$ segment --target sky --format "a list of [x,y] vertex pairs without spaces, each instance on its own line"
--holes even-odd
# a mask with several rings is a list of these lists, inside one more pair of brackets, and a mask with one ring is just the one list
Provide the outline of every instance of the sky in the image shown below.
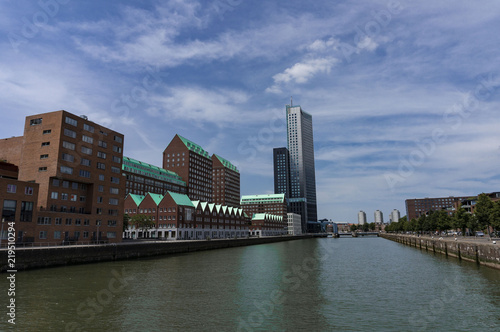
[[63,109],[125,134],[124,155],[158,166],[162,166],[162,153],[176,133],[231,161],[241,171],[241,195],[274,193],[272,148],[286,146],[285,105],[291,101],[313,116],[318,216],[335,221],[356,222],[359,210],[365,211],[369,222],[374,220],[374,210],[382,210],[386,222],[392,209],[397,209],[405,216],[405,199],[432,197],[465,196],[500,190],[500,142],[498,121],[500,105],[500,2],[496,0],[391,1],[361,0],[316,1],[182,0],[144,1],[6,0],[0,2],[0,137],[22,136],[25,116]]

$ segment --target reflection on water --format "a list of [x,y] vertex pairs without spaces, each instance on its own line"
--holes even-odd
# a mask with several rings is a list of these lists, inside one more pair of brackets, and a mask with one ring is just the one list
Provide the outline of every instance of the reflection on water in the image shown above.
[[[355,331],[488,331],[500,329],[500,271],[430,253],[379,238],[328,238],[293,241],[271,244],[167,256],[160,258],[95,264],[18,272],[16,298],[17,310],[16,331],[187,331],[330,331],[334,330]],[[7,330],[9,325],[4,318],[0,323],[0,330]],[[3,277],[2,288],[7,290],[7,282]],[[2,296],[2,306],[7,305],[7,300]]]

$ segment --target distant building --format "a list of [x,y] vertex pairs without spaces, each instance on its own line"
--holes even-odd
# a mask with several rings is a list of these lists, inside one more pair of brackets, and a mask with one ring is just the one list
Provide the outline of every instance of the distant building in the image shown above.
[[445,210],[451,216],[457,207],[464,201],[470,198],[472,196],[468,196],[458,197],[451,196],[449,197],[432,198],[414,199],[408,199],[405,201],[406,209],[406,213],[408,221],[410,221],[413,219],[418,219],[422,215],[427,215],[431,211]]
[[246,214],[251,217],[255,214],[260,214],[265,213],[280,216],[285,220],[287,220],[287,203],[285,198],[285,194],[270,194],[266,195],[246,195],[242,196],[240,203],[241,207]]
[[374,213],[374,222],[377,224],[382,224],[383,222],[383,214],[380,210],[376,210]]
[[391,213],[390,218],[390,222],[398,222],[400,218],[400,211],[396,209],[394,209]]
[[301,220],[301,216],[297,214],[291,213],[287,213],[288,227],[288,234],[291,235],[301,235],[302,233]]
[[238,169],[229,161],[214,153],[211,158],[213,162],[213,174],[212,188],[213,186],[212,202],[218,204],[236,207],[240,207],[240,174]]
[[277,236],[286,235],[288,231],[287,222],[282,216],[275,215],[264,213],[258,213],[253,215],[250,226],[249,231],[250,236],[256,236],[260,237],[271,236]]
[[358,223],[359,225],[363,225],[363,224],[367,223],[366,213],[363,211],[359,211],[358,214]]
[[125,195],[129,194],[144,195],[149,192],[159,194],[164,194],[168,191],[184,194],[186,193],[186,184],[179,175],[171,171],[163,169],[159,167],[127,157],[123,157],[122,171],[126,178],[126,182]]
[[274,194],[280,194],[284,193],[286,198],[288,199],[291,191],[290,186],[290,166],[289,151],[286,147],[279,148],[273,148],[274,180]]

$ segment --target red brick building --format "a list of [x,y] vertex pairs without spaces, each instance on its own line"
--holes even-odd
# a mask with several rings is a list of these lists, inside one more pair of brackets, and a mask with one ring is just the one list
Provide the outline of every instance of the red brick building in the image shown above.
[[211,155],[200,146],[195,143],[184,138],[176,134],[163,153],[163,168],[171,171],[179,175],[186,184],[186,193],[190,199],[211,202],[213,191],[212,189],[213,183],[212,181],[213,165]]
[[240,174],[237,168],[229,161],[215,154],[212,155],[213,167],[213,195],[212,200],[214,203],[224,205],[236,207],[240,207]]
[[123,210],[123,198],[125,190],[125,181],[121,174],[123,153],[123,135],[110,129],[90,121],[84,116],[78,116],[65,111],[58,111],[25,117],[24,136],[0,140],[0,158],[15,163],[19,168],[19,180],[38,184],[37,221],[33,229],[35,242],[41,242],[58,244],[69,241],[86,243],[98,240],[106,240],[110,242],[120,242],[122,238]]
[[164,196],[150,193],[144,196],[130,194],[126,197],[124,205],[126,213],[131,217],[142,215],[154,221],[155,227],[148,229],[141,229],[132,225],[125,231],[125,237],[132,238],[188,239],[225,238],[244,237],[248,235],[250,220],[242,209],[205,202],[193,201],[186,195],[171,192],[167,192]]
[[18,167],[12,164],[0,161],[0,195],[1,219],[4,222],[0,236],[2,240],[2,246],[7,245],[8,233],[7,231],[9,223],[14,222],[16,242],[19,243],[33,242],[36,234],[34,228],[37,218],[37,200],[39,187],[37,183],[21,181],[18,180]]
[[280,216],[264,213],[258,213],[253,215],[249,232],[251,236],[256,236],[260,237],[267,236],[279,236],[288,234],[288,225],[287,221]]
[[265,213],[280,216],[285,220],[287,220],[287,204],[285,194],[271,194],[267,195],[250,195],[242,196],[240,204],[245,213],[251,217],[255,214],[260,214]]

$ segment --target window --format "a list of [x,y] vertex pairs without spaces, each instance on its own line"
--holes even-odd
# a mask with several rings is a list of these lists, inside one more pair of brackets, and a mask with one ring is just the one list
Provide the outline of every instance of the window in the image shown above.
[[76,132],[72,130],[68,129],[65,128],[64,131],[64,135],[72,138],[76,138]]
[[31,119],[30,122],[30,126],[37,125],[41,124],[42,122],[42,118],[37,118],[35,119]]
[[57,187],[61,184],[60,183],[59,179],[53,179],[52,181],[52,185],[56,187]]
[[62,146],[65,148],[72,150],[75,150],[75,144],[65,141],[64,140]]
[[97,157],[104,159],[106,159],[106,153],[99,151],[97,153]]
[[74,162],[74,156],[70,155],[71,154],[62,153],[62,160],[70,162]]
[[93,138],[85,135],[82,135],[82,141],[86,142],[87,143],[93,144]]
[[109,200],[109,204],[112,205],[118,205],[118,199],[114,198],[110,198]]
[[69,117],[66,117],[65,120],[66,123],[74,126],[77,126],[77,121]]
[[66,193],[61,193],[61,199],[63,200],[67,200],[68,198],[68,194]]
[[72,223],[72,218],[66,218],[65,223],[65,225],[71,225]]
[[89,236],[89,232],[87,231],[83,231],[83,238],[88,238]]
[[47,231],[40,231],[39,234],[39,239],[47,239]]
[[117,221],[115,220],[108,220],[108,226],[111,227],[116,227],[117,223]]
[[58,199],[58,192],[52,192],[51,195],[51,199]]
[[105,178],[103,174],[99,174],[99,179],[100,181],[104,181]]
[[65,188],[69,188],[69,186],[70,182],[68,181],[63,181],[62,183],[62,187]]
[[102,196],[98,196],[97,199],[97,203],[102,203],[103,201],[103,197]]
[[72,201],[76,202],[77,200],[77,195],[75,194],[71,194],[70,197],[70,201]]
[[73,172],[73,168],[65,166],[61,166],[60,169],[61,173],[68,174],[72,174]]
[[98,162],[97,164],[97,168],[100,169],[105,170],[105,164],[103,163]]
[[115,177],[111,177],[111,182],[114,183],[119,184],[120,180],[119,182],[119,178]]
[[42,142],[41,144],[42,148],[44,146],[49,146],[50,144],[50,142]]
[[62,223],[62,218],[60,217],[56,217],[55,220],[55,225],[61,225]]
[[74,182],[71,184],[72,189],[74,190],[78,190],[78,183]]
[[92,133],[94,133],[94,127],[84,123],[83,128],[83,129]]
[[81,170],[80,169],[79,174],[81,177],[90,178],[91,174],[89,171]]
[[4,200],[2,213],[2,217],[3,219],[4,217],[5,221],[15,221],[16,208],[17,202],[14,200]]
[[96,214],[101,215],[102,213],[102,208],[96,208]]
[[81,158],[81,165],[85,166],[89,166],[91,165],[91,161],[87,159],[83,158]]
[[33,195],[33,187],[25,187],[25,195]]
[[12,184],[8,184],[7,187],[7,192],[10,193],[16,193],[17,187],[16,185]]
[[60,239],[61,237],[61,231],[54,231],[54,239]]
[[43,135],[48,134],[52,133],[51,132],[50,128],[49,130],[43,130]]
[[104,192],[104,186],[103,185],[99,185],[98,187],[98,191],[100,192]]
[[107,143],[103,141],[98,141],[98,146],[100,147],[107,148]]
[[115,134],[114,139],[115,141],[119,143],[122,143],[122,138],[120,136],[116,136]]
[[47,171],[47,167],[39,167],[38,171],[40,172]]
[[113,162],[120,163],[121,163],[121,158],[114,156],[113,157]]
[[116,232],[107,232],[107,238],[109,239],[116,238]]
[[122,151],[122,148],[118,146],[113,145],[113,151],[119,153],[123,152]]
[[50,225],[51,223],[51,218],[49,217],[38,217],[38,219],[37,224],[40,225]]
[[119,189],[117,188],[110,188],[110,193],[113,194],[119,194]]
[[81,152],[85,154],[90,155],[92,154],[92,149],[87,147],[82,146],[81,148]]
[[90,220],[88,219],[84,219],[84,221],[83,225],[86,226],[90,225]]
[[32,221],[33,207],[33,202],[27,202],[23,201],[21,205],[21,210],[20,221],[25,222],[30,222]]
[[119,174],[120,172],[120,168],[113,166],[112,165],[111,170],[114,174],[115,173]]
[[47,154],[42,154],[41,156],[40,154],[40,159],[47,159],[49,155]]
[[86,200],[86,196],[80,196],[80,202],[85,202]]

